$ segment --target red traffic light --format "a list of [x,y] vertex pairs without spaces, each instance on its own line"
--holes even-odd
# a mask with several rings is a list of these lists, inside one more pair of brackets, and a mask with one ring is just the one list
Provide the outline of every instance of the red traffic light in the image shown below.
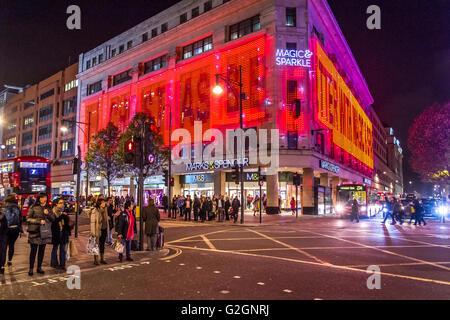
[[131,151],[129,152],[133,151],[134,147],[134,145],[132,141],[128,142],[126,147],[127,151]]

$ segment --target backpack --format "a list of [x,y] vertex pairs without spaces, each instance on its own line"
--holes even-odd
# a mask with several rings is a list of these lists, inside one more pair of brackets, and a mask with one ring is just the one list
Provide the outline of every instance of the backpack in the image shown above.
[[9,206],[4,209],[5,211],[5,215],[7,222],[8,229],[9,228],[15,228],[19,226],[20,224],[21,214],[20,216],[20,211],[17,207],[13,206]]

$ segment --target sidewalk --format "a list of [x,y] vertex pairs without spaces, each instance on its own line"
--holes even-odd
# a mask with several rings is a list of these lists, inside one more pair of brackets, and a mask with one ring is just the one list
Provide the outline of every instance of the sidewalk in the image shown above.
[[[64,270],[56,269],[50,267],[51,252],[53,247],[52,243],[46,246],[42,268],[45,272],[44,276],[36,272],[37,262],[37,256],[34,271],[34,276],[28,276],[29,266],[30,245],[28,243],[27,225],[24,225],[24,233],[22,237],[17,239],[15,246],[15,251],[11,267],[5,266],[5,272],[4,276],[0,276],[0,285],[10,284],[16,282],[23,282],[29,280],[37,280],[51,276],[68,276]],[[66,267],[76,265],[80,267],[81,272],[97,268],[101,269],[122,264],[118,261],[118,254],[106,244],[105,247],[105,261],[109,264],[105,265],[95,266],[93,263],[93,256],[86,254],[86,245],[90,234],[88,220],[81,215],[80,217],[79,234],[77,239],[74,238],[74,229],[70,238],[75,243],[78,250],[78,255],[66,262]],[[165,248],[154,252],[144,251],[132,251],[131,256],[136,261],[147,258],[160,258],[169,255],[169,249]],[[124,256],[123,264],[127,263]],[[71,214],[71,219],[75,217]]]

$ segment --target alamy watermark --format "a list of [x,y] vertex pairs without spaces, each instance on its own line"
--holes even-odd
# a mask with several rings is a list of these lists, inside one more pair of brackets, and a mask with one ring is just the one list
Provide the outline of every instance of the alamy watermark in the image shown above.
[[370,15],[367,20],[366,24],[368,29],[370,30],[374,30],[375,29],[380,30],[381,28],[381,10],[379,6],[375,5],[370,5],[367,9],[366,13]]
[[368,278],[366,284],[368,289],[370,290],[377,289],[381,289],[381,280],[380,267],[376,265],[371,265],[366,269],[367,274],[371,274]]
[[67,268],[67,274],[69,274],[70,275],[67,280],[66,284],[68,289],[71,290],[75,289],[80,290],[81,288],[81,270],[79,266],[75,265],[72,265]]
[[231,168],[237,166],[242,166],[257,165],[265,167],[267,175],[274,175],[278,172],[279,164],[279,129],[258,129],[258,133],[254,128],[244,130],[238,129],[235,130],[227,129],[224,137],[224,133],[218,129],[209,129],[203,132],[202,121],[194,121],[194,140],[187,129],[177,129],[172,133],[171,138],[172,142],[179,142],[172,149],[171,156],[172,160],[175,165],[186,164],[186,171],[199,170],[211,170],[223,168]]
[[80,30],[81,28],[81,10],[79,6],[75,5],[71,5],[67,8],[66,13],[71,15],[67,18],[66,25],[69,30],[73,30],[75,29]]

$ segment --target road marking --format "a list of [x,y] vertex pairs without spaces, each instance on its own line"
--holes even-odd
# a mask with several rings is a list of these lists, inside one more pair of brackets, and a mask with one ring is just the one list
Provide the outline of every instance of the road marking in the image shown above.
[[215,247],[205,235],[201,235],[201,236],[204,241],[210,248],[214,250],[216,249]]
[[185,264],[183,263],[178,264],[181,266],[185,266]]
[[218,271],[214,271],[215,274],[220,274],[222,272]]
[[308,231],[309,232],[317,235],[321,235],[330,238],[358,245],[371,249],[379,251],[384,253],[389,254],[418,262],[431,265],[445,270],[450,271],[450,268],[448,267],[443,266],[435,264],[436,263],[426,261],[419,259],[407,256],[397,253],[386,250],[385,250],[371,246],[366,245],[358,243],[348,240],[333,236],[324,235],[316,232]]
[[[326,264],[296,259],[280,257],[263,255],[253,254],[249,253],[232,251],[222,250],[214,250],[203,248],[195,248],[183,246],[177,246],[181,248],[202,251],[211,251],[221,253],[229,253],[239,255],[251,256],[255,257],[286,261],[291,262],[297,263],[308,264],[327,268],[331,268],[349,271],[353,271],[362,273],[367,274],[365,270],[344,266],[335,265],[331,264]],[[380,272],[379,274],[382,275],[399,278],[424,282],[429,282],[446,285],[450,286],[450,282],[446,281],[437,280],[403,275],[384,272]]]
[[199,235],[198,234],[193,236],[186,237],[179,239],[168,242],[165,243],[168,244],[172,244],[172,243],[186,240],[191,239],[197,237],[201,237],[202,235],[206,236],[207,235],[213,234],[226,232],[230,230],[228,229],[223,229],[225,230],[221,230],[207,233]]
[[225,294],[229,294],[230,292],[231,291],[223,290],[221,291],[220,292],[220,293]]
[[171,248],[175,250],[176,251],[173,255],[158,259],[162,261],[170,262],[170,259],[172,259],[178,256],[182,253],[182,250],[178,248],[170,247],[172,246],[168,246],[166,247]]
[[257,284],[261,286],[264,286],[266,284],[262,282],[258,282]]
[[294,247],[283,242],[277,240],[269,236],[263,234],[257,231],[248,229],[248,230],[257,234],[265,238],[273,241],[274,242],[286,247],[303,254],[323,264],[327,264],[328,263],[300,249]]
[[196,267],[197,270],[201,270],[203,268],[201,267]]
[[294,292],[288,289],[284,289],[283,292],[290,293]]
[[[297,249],[302,250],[324,250],[345,249],[365,249],[364,247],[358,246],[349,246],[347,247],[299,247],[301,248],[296,247]],[[240,252],[262,251],[282,251],[293,250],[290,248],[263,248],[261,249],[244,249],[234,250]],[[373,247],[382,248],[428,248],[431,246],[423,245],[413,245],[411,246],[375,246]]]
[[[406,263],[388,264],[377,264],[377,266],[381,267],[400,266],[411,266],[422,265],[426,265],[423,263],[418,262],[415,262],[411,263]],[[346,265],[347,267],[360,268],[366,268],[370,266],[371,265]],[[450,266],[450,262],[435,262],[433,263],[440,264],[449,264]]]
[[242,278],[239,276],[233,276],[233,278],[238,279]]

